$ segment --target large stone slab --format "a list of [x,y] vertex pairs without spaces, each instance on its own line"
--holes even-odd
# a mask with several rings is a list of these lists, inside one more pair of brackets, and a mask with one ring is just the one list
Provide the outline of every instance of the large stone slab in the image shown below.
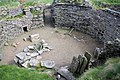
[[59,74],[67,80],[75,80],[75,79],[70,71],[69,71],[66,69],[62,68],[58,70],[57,73]]
[[89,68],[89,64],[92,57],[92,56],[87,50],[84,55],[87,59],[88,61],[86,67],[87,70]]
[[83,58],[83,60],[81,68],[79,73],[82,74],[85,70],[88,63],[88,61],[86,57],[85,56],[81,57]]
[[47,60],[45,61],[41,61],[41,66],[43,66],[47,68],[53,68],[55,66],[55,62],[53,61]]
[[73,59],[69,69],[72,73],[75,73],[77,71],[79,63],[79,59],[77,57],[73,57]]
[[78,67],[76,73],[79,73],[81,69],[83,61],[82,55],[80,55],[78,56],[79,62]]

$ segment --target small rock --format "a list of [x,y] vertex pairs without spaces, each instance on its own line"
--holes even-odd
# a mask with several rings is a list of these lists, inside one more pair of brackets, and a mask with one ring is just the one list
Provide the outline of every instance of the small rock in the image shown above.
[[17,47],[16,43],[13,43],[12,45],[13,47]]
[[16,57],[20,59],[20,60],[24,60],[24,59],[26,55],[24,52],[19,52],[21,53],[16,54]]
[[31,53],[30,56],[33,57],[38,56],[40,54],[38,53]]
[[24,52],[28,52],[29,50],[26,46],[23,51]]
[[30,53],[28,52],[25,54],[28,56],[30,56]]
[[45,40],[43,39],[40,41],[44,44],[45,44]]
[[27,38],[23,38],[24,41],[27,41]]
[[33,50],[34,50],[34,46],[28,46],[28,49]]
[[10,44],[6,43],[3,45],[7,46]]

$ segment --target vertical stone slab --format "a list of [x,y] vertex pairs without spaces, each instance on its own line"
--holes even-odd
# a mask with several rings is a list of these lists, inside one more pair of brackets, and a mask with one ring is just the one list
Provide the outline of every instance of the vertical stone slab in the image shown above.
[[82,66],[83,60],[82,56],[80,54],[78,57],[79,62],[78,67],[76,71],[76,73],[79,73]]
[[78,67],[79,63],[79,59],[75,57],[73,57],[73,59],[69,69],[71,71],[69,72],[75,73]]
[[96,48],[94,52],[94,55],[93,55],[95,59],[98,59],[99,55],[101,54],[100,49],[101,48]]
[[88,62],[87,58],[85,56],[81,57],[83,58],[83,62],[79,73],[82,74],[85,70],[86,66]]
[[87,50],[84,55],[86,57],[88,61],[87,66],[86,64],[86,69],[90,68],[89,67],[89,64],[92,56]]

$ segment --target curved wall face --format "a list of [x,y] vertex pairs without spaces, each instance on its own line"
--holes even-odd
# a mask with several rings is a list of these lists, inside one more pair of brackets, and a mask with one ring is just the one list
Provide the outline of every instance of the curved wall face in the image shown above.
[[68,4],[55,4],[52,9],[53,11],[53,18],[55,21],[55,26],[58,27],[72,27],[83,32],[92,36],[98,39],[99,41],[104,42],[109,40],[113,41],[116,38],[120,38],[120,17],[116,17],[112,15],[107,12],[99,10],[94,10],[89,7],[80,6],[76,5]]

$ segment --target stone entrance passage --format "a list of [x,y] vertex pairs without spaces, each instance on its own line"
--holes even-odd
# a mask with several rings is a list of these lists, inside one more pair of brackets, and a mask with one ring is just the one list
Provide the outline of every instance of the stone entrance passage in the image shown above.
[[23,27],[23,31],[26,32],[28,32],[28,28],[27,27]]
[[44,22],[45,26],[55,27],[54,26],[55,21],[52,16],[51,9],[47,8],[49,9],[44,9],[44,14],[42,15],[44,15],[43,19],[44,17]]

